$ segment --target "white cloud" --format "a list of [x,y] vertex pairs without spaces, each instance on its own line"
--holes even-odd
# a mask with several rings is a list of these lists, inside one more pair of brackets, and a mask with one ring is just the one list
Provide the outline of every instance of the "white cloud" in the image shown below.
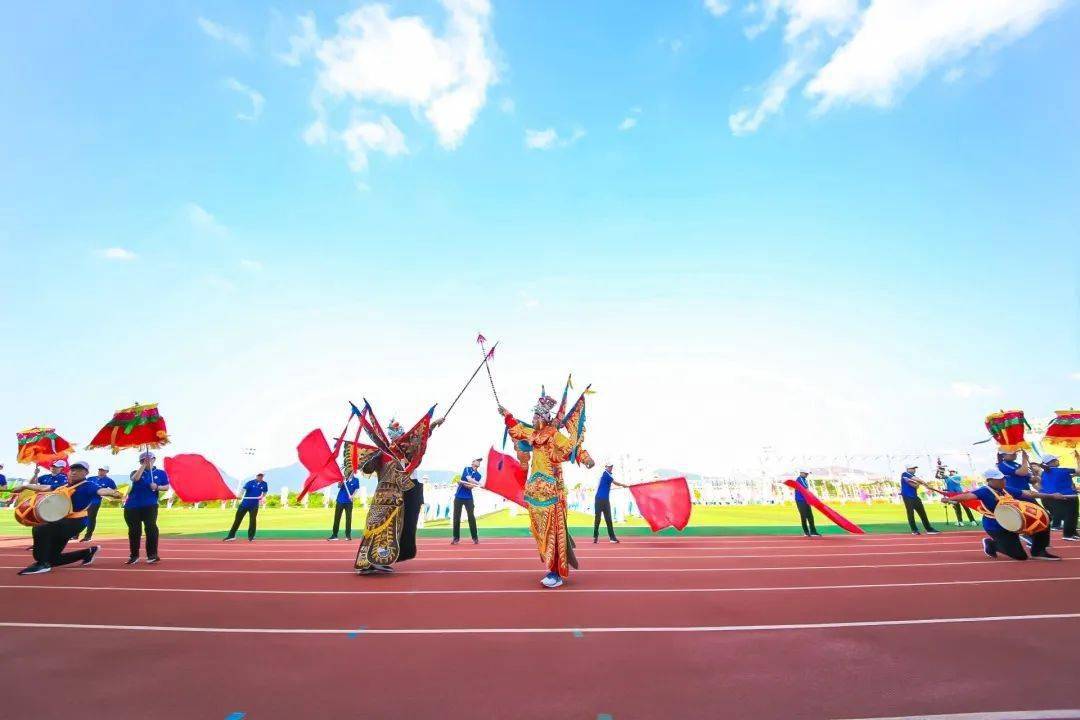
[[232,46],[239,50],[246,52],[250,50],[250,42],[246,35],[242,33],[234,31],[220,24],[200,16],[197,20],[198,24],[205,34],[214,39]]
[[574,129],[569,137],[560,137],[557,131],[553,128],[538,130],[526,129],[525,134],[525,146],[530,149],[546,150],[558,147],[568,147],[584,137],[586,133],[584,129],[579,127]]
[[964,381],[953,381],[950,387],[951,394],[957,397],[964,398],[981,397],[997,394],[997,388],[988,386],[981,385],[977,383]]
[[366,169],[368,162],[368,152],[377,151],[392,156],[408,153],[403,132],[384,114],[377,122],[354,120],[341,134],[341,139],[347,150],[350,168],[358,172]]
[[300,28],[299,34],[291,36],[289,40],[290,48],[287,53],[278,53],[277,58],[286,65],[293,66],[299,66],[304,58],[313,53],[318,46],[320,40],[314,15],[310,14],[297,18]]
[[254,272],[258,272],[264,269],[264,264],[260,261],[252,259],[241,259],[239,264],[243,269]]
[[637,118],[630,116],[623,118],[618,127],[619,131],[626,131],[631,129],[635,127],[638,123]]
[[260,117],[265,103],[265,100],[262,94],[233,78],[227,78],[224,82],[227,88],[247,97],[250,102],[252,107],[250,113],[237,112],[236,118],[245,121],[255,121]]
[[729,4],[720,0],[704,0],[704,7],[709,14],[718,18],[727,13],[730,8]]
[[957,82],[963,78],[966,74],[966,70],[961,67],[953,67],[948,70],[943,77],[943,81],[950,84]]
[[[439,0],[447,15],[441,36],[420,16],[390,16],[388,6],[371,2],[337,19],[337,33],[320,41],[315,52],[319,65],[313,103],[320,122],[328,123],[326,101],[350,104],[353,110],[369,115],[376,106],[403,106],[424,118],[434,131],[440,145],[447,149],[458,148],[486,102],[488,88],[496,82],[495,45],[490,29],[491,10],[489,0]],[[404,151],[404,136],[391,122],[397,137],[372,146],[361,137],[363,163],[349,147],[351,167],[366,168],[366,153],[372,149],[395,154]],[[348,144],[346,133],[354,140],[374,127],[371,123],[361,123],[362,132],[356,123],[338,136],[328,130],[328,135]]]
[[309,145],[318,145],[325,144],[328,139],[328,131],[326,123],[319,118],[306,128],[302,135],[304,142]]
[[1070,378],[1073,380],[1080,381],[1080,372],[1074,372],[1070,374]]
[[[920,81],[931,68],[959,61],[977,49],[993,50],[1034,30],[1063,0],[874,0],[861,4],[857,0],[764,0],[755,9],[761,20],[744,31],[752,39],[783,18],[786,61],[761,88],[762,97],[758,104],[741,108],[729,117],[729,125],[736,135],[756,131],[768,117],[778,112],[796,87],[805,82],[802,94],[815,101],[818,113],[840,104],[864,104],[882,107],[892,106],[904,91]],[[944,77],[948,83],[957,80],[963,71],[955,68]]]
[[184,214],[194,229],[207,235],[221,237],[228,234],[228,229],[216,219],[214,215],[209,212],[199,205],[194,203],[188,203],[184,208]]
[[505,114],[513,114],[516,108],[515,101],[511,98],[507,97],[502,99],[499,103],[499,110]]
[[116,247],[112,247],[99,250],[98,255],[104,259],[116,261],[130,261],[136,259],[137,255],[133,252],[124,248]]
[[677,54],[683,49],[684,45],[682,40],[677,38],[660,38],[659,41],[660,45],[673,54]]

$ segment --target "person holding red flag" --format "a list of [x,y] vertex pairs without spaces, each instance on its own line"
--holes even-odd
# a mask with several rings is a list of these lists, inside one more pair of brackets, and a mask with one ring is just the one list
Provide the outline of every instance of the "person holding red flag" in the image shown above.
[[[801,490],[795,489],[795,501],[799,514],[803,532],[806,537],[820,537],[821,535],[816,528],[815,521],[812,509]],[[800,470],[794,481],[803,488],[809,489],[808,480],[809,472],[805,470]]]

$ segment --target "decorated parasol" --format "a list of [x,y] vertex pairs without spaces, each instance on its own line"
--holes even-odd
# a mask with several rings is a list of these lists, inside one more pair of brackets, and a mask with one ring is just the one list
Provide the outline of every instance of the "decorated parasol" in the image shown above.
[[74,450],[71,444],[57,434],[54,428],[48,427],[34,427],[17,432],[17,463],[36,464],[42,467],[47,467],[55,461],[67,458]]
[[1044,436],[1044,442],[1048,444],[1055,444],[1073,448],[1080,448],[1080,411],[1071,409],[1055,411],[1056,417],[1050,421]]
[[159,414],[157,403],[145,405],[133,405],[116,412],[108,423],[102,427],[86,447],[87,450],[108,447],[114,455],[124,449],[135,448],[159,448],[169,442],[164,418]]
[[985,425],[993,439],[998,444],[1000,452],[1014,452],[1024,449],[1031,449],[1030,443],[1025,440],[1025,428],[1030,429],[1030,425],[1026,421],[1023,410],[1012,410],[993,413],[986,417]]

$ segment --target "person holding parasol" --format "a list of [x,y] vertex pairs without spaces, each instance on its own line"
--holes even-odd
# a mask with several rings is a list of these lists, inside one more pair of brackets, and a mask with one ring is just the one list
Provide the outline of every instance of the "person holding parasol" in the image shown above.
[[151,452],[145,451],[139,455],[139,467],[131,474],[131,484],[124,506],[124,518],[128,528],[129,550],[129,557],[125,564],[129,565],[137,563],[139,559],[141,540],[144,527],[146,538],[146,556],[148,565],[160,562],[158,551],[159,529],[157,523],[160,492],[170,484],[166,471],[155,467],[156,456]]

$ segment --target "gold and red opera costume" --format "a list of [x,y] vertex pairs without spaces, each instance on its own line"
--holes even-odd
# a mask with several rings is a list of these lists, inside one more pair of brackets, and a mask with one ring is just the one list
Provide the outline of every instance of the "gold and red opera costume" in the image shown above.
[[550,572],[558,573],[561,578],[568,578],[570,567],[577,569],[578,565],[574,552],[574,543],[567,530],[567,504],[561,464],[568,461],[591,466],[592,460],[583,446],[585,409],[584,393],[565,417],[537,421],[533,426],[517,420],[512,414],[506,413],[504,420],[521,464],[528,469],[524,495],[530,518],[530,530],[537,544],[541,560]]
[[1080,448],[1080,411],[1071,409],[1055,411],[1056,417],[1052,420],[1047,428],[1044,438],[1045,443],[1071,448]]
[[432,428],[433,408],[411,429],[391,441],[383,435],[367,405],[363,414],[372,421],[366,426],[373,441],[384,449],[357,443],[346,443],[343,457],[346,476],[359,472],[363,474],[377,474],[378,481],[369,506],[364,533],[355,561],[355,569],[362,574],[416,557],[415,535],[417,519],[423,500],[423,486],[412,479],[412,475],[422,460]]
[[17,462],[27,464],[36,464],[43,467],[49,467],[54,461],[66,459],[73,452],[73,448],[69,442],[57,434],[54,428],[48,427],[34,427],[17,432]]

